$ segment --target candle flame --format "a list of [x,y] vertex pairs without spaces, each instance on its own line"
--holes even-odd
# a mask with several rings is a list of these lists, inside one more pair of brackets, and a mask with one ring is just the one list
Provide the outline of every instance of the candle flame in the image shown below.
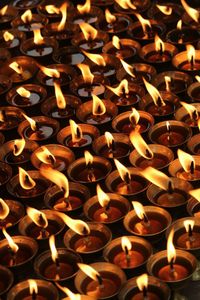
[[130,134],[130,140],[134,147],[141,156],[147,159],[152,159],[154,156],[154,154],[147,144],[144,140],[143,138],[137,130],[133,130]]
[[200,117],[197,122],[197,126],[198,126],[200,132]]
[[148,34],[147,33],[148,28],[151,28],[151,25],[150,20],[143,18],[140,14],[136,13],[135,14],[139,21],[142,27],[144,35]]
[[156,34],[154,39],[155,43],[155,50],[158,52],[162,50],[163,53],[165,50],[165,44],[160,37]]
[[34,44],[39,45],[43,44],[44,42],[44,40],[41,34],[41,30],[39,29],[35,29],[33,30],[34,36]]
[[172,229],[168,237],[167,242],[167,255],[168,263],[171,263],[172,261],[175,262],[176,258],[176,250],[173,244],[174,230]]
[[93,94],[92,95],[93,101],[92,114],[96,116],[104,115],[106,111],[106,109],[105,105],[101,99],[97,96]]
[[107,146],[110,148],[112,145],[114,141],[114,137],[113,136],[110,132],[106,131],[104,135],[105,135]]
[[18,249],[19,251],[19,246],[14,242],[12,238],[7,232],[5,228],[2,228],[2,231],[9,245],[9,246],[14,253],[17,253]]
[[105,60],[102,55],[98,54],[94,54],[86,52],[86,51],[82,50],[82,51],[84,54],[84,55],[88,57],[91,61],[100,66],[106,66],[106,64]]
[[49,14],[59,14],[60,13],[60,9],[53,5],[47,5],[46,4],[45,9],[48,13]]
[[196,188],[198,189],[191,190],[190,189],[189,194],[193,197],[198,201],[200,202],[200,188]]
[[21,74],[23,73],[23,71],[20,65],[15,61],[13,62],[10,64],[9,63],[9,67],[13,69],[16,73]]
[[4,119],[4,115],[3,111],[0,111],[0,122],[4,122],[5,120]]
[[31,295],[35,294],[36,296],[38,293],[38,287],[36,281],[32,279],[28,279],[29,286],[29,290],[30,294]]
[[181,0],[182,5],[185,10],[190,17],[196,22],[198,23],[199,21],[199,11],[191,7],[187,4],[185,0]]
[[96,39],[98,32],[94,27],[87,23],[83,23],[79,24],[79,25],[84,36],[86,40],[87,41],[91,39],[92,40]]
[[136,282],[139,290],[142,291],[145,289],[147,289],[148,285],[148,276],[147,274],[144,274],[140,275],[138,278],[137,276]]
[[134,207],[135,212],[139,219],[143,220],[145,215],[146,215],[144,207],[140,202],[136,201],[132,201],[133,209]]
[[29,190],[35,187],[36,183],[31,177],[23,168],[19,167],[18,166],[19,174],[19,182],[22,188],[26,190]]
[[172,13],[172,7],[161,5],[156,5],[156,6],[163,14],[167,15],[171,15]]
[[51,164],[52,162],[55,163],[56,161],[56,159],[54,155],[49,151],[47,147],[43,146],[40,149],[40,151],[38,151],[35,153],[38,159],[42,162],[46,164]]
[[97,197],[99,202],[101,206],[106,208],[108,205],[110,201],[110,197],[102,190],[99,184],[97,184],[96,189],[97,193]]
[[190,227],[192,231],[193,230],[195,223],[195,221],[193,220],[185,220],[183,223],[187,233],[190,231]]
[[131,175],[128,169],[121,163],[116,159],[114,159],[115,165],[117,169],[122,180],[122,181],[127,182],[127,178],[129,180],[131,180]]
[[120,60],[124,69],[127,73],[128,74],[132,77],[135,78],[135,75],[133,71],[134,71],[134,70],[133,66],[130,65],[123,60],[121,58]]
[[24,23],[28,23],[31,22],[33,15],[32,17],[32,13],[30,9],[28,10],[27,10],[21,15],[21,19]]
[[182,30],[182,20],[180,19],[177,23],[177,28],[178,30]]
[[89,277],[95,281],[98,281],[98,279],[100,276],[99,272],[98,272],[92,267],[86,264],[80,263],[77,264],[81,271],[82,271]]
[[179,161],[185,172],[191,172],[191,166],[194,170],[195,168],[195,161],[192,155],[189,154],[180,149],[178,149],[177,153]]
[[84,150],[84,154],[86,165],[86,166],[93,163],[93,157],[90,152],[86,150],[85,152]]
[[169,177],[165,174],[163,172],[159,171],[152,167],[147,167],[146,169],[141,171],[141,175],[143,176],[152,183],[156,185],[162,189],[167,190],[168,190],[171,183],[171,181]]
[[31,94],[31,92],[25,88],[24,87],[20,87],[16,89],[16,91],[21,97],[30,98]]
[[143,77],[143,81],[147,90],[149,94],[153,100],[155,105],[158,106],[165,106],[165,104],[164,100],[163,100],[161,95],[157,88],[155,87],[151,84]]
[[134,108],[132,108],[132,112],[130,113],[129,118],[130,122],[136,124],[137,125],[138,124],[140,119],[140,115],[138,111]]
[[112,42],[113,46],[119,50],[121,48],[120,41],[120,40],[115,34],[112,38]]
[[186,46],[187,56],[189,64],[190,63],[192,63],[192,60],[194,65],[195,61],[195,50],[194,46],[193,46],[189,44],[187,45]]
[[64,287],[57,283],[55,283],[58,288],[69,297],[70,300],[81,300],[81,295],[79,294],[75,294],[66,287]]
[[90,68],[88,65],[82,64],[78,64],[77,66],[81,71],[83,78],[85,82],[85,83],[89,83],[92,84],[94,79],[94,75],[91,73]]
[[6,203],[1,197],[0,199],[0,220],[2,220],[6,219],[6,218],[9,214],[10,210],[8,205]]
[[106,87],[110,90],[116,95],[120,97],[122,95],[123,95],[124,92],[126,95],[130,93],[129,92],[128,81],[125,79],[124,78],[116,88],[115,88],[108,86]]
[[200,76],[196,75],[195,78],[199,83],[200,81]]
[[54,80],[54,86],[56,99],[57,107],[60,109],[65,109],[66,107],[66,101],[61,89],[60,85],[56,82]]
[[42,212],[36,209],[31,207],[27,207],[27,214],[34,223],[39,227],[46,228],[48,225],[48,221],[46,216],[45,213]]
[[8,5],[5,5],[4,7],[0,9],[0,15],[3,16],[6,14],[8,7]]
[[128,237],[124,236],[121,238],[121,245],[124,252],[126,253],[126,252],[131,250],[132,248],[132,244]]
[[116,0],[114,1],[120,5],[118,6],[120,6],[124,9],[131,9],[136,10],[137,8],[132,2],[131,0]]
[[170,89],[171,77],[169,76],[164,76],[166,88],[166,91],[170,91]]
[[182,101],[180,101],[180,103],[185,109],[188,113],[191,119],[191,120],[195,120],[199,118],[197,108],[194,106],[190,104],[186,103]]
[[70,127],[72,138],[72,142],[75,143],[80,141],[83,137],[82,131],[80,126],[74,122],[71,118],[69,121]]
[[41,71],[46,75],[49,77],[61,78],[60,77],[60,73],[59,71],[55,69],[49,68],[43,66],[39,66]]
[[15,156],[19,156],[23,151],[25,147],[26,143],[25,139],[23,138],[21,139],[15,139],[14,142],[13,153]]
[[64,30],[67,18],[67,2],[65,2],[61,5],[60,9],[61,15],[62,13],[62,18],[58,26],[58,31],[60,31]]
[[49,239],[49,244],[51,252],[51,254],[53,262],[54,262],[56,263],[58,259],[58,252],[56,248],[55,241],[55,236],[53,235],[51,235]]
[[23,113],[24,118],[27,120],[32,130],[35,131],[37,130],[37,126],[36,121],[29,117]]
[[67,215],[63,213],[59,212],[56,212],[57,215],[60,216],[60,217],[67,226],[79,235],[89,235],[90,233],[90,229],[89,225],[85,222],[81,220],[77,219],[73,219]]
[[50,167],[42,167],[44,168],[40,168],[40,172],[42,176],[43,176],[54,183],[56,185],[64,192],[64,198],[68,198],[69,194],[69,183],[67,177],[62,173],[57,170],[53,169]]
[[108,8],[107,10],[106,8],[105,12],[105,16],[107,23],[112,23],[116,21],[116,16],[112,14],[111,13]]
[[3,33],[3,37],[6,42],[11,41],[14,39],[14,35],[8,31],[6,31]]
[[78,4],[77,6],[77,10],[78,10],[80,14],[86,14],[90,12],[91,6],[91,1],[90,0],[86,0],[85,4],[84,5]]

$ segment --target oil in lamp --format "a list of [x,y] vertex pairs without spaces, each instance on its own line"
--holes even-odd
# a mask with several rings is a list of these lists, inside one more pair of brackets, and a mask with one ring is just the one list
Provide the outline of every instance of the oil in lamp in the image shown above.
[[93,263],[91,265],[87,265],[79,262],[78,266],[80,269],[77,274],[75,278],[75,286],[78,291],[82,293],[86,294],[90,296],[96,297],[99,299],[103,299],[107,298],[116,297],[122,285],[126,281],[126,277],[123,271],[116,265],[105,262]]
[[196,50],[193,45],[189,44],[187,44],[186,47],[186,51],[180,52],[173,57],[172,62],[173,66],[182,71],[191,72],[195,73],[200,70],[200,50]]
[[6,229],[8,228],[16,225],[24,215],[25,213],[24,207],[20,202],[13,200],[3,200],[1,197],[0,199],[0,226],[1,230],[4,226]]
[[176,120],[184,122],[190,126],[194,129],[198,128],[199,116],[200,111],[200,107],[199,103],[195,103],[191,104],[181,101],[180,100],[180,104],[183,106],[177,110],[175,114],[175,118]]
[[160,145],[156,144],[152,144],[148,145],[138,131],[138,130],[134,129],[130,134],[130,140],[133,145],[135,149],[131,153],[129,157],[130,162],[133,166],[138,167],[144,169],[149,166],[151,166],[157,169],[162,169],[168,166],[170,162],[174,160],[174,155],[172,151],[167,147]]

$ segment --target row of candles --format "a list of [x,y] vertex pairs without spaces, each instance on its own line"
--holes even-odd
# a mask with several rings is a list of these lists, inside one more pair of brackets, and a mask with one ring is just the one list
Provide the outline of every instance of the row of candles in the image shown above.
[[[149,1],[138,1],[134,4],[130,1],[93,1],[87,1],[76,6],[69,2],[61,2],[57,5],[48,1],[24,1],[14,0],[11,6],[6,6],[0,9],[1,47],[0,58],[4,63],[0,71],[0,93],[6,100],[0,108],[0,167],[0,195],[0,226],[2,230],[0,245],[0,294],[10,300],[25,299],[59,299],[58,290],[72,300],[76,299],[169,299],[176,290],[184,287],[189,280],[198,278],[199,238],[200,164],[199,115],[200,63],[199,36],[199,10],[191,7],[183,0],[180,5],[174,3],[169,5],[157,4],[150,5]],[[33,271],[37,279],[28,279]],[[163,236],[168,240],[166,247]],[[166,25],[160,22],[161,17]]]

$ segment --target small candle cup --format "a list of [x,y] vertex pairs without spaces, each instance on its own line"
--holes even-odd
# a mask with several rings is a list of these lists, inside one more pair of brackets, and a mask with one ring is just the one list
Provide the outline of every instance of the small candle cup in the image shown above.
[[194,154],[195,155],[200,155],[200,134],[195,134],[197,135],[192,136],[190,140],[188,140],[187,145],[188,150],[189,148],[190,153]]
[[185,26],[187,27],[182,27],[182,29],[181,30],[176,28],[177,29],[173,29],[167,33],[166,37],[166,41],[175,45],[181,49],[185,49],[185,45],[189,43],[195,44],[198,42],[200,33],[195,29],[190,27]]
[[89,52],[93,52],[95,53],[100,52],[101,54],[101,51],[104,45],[109,41],[109,37],[107,33],[99,30],[98,32],[97,30],[97,34],[95,38],[96,39],[92,39],[86,40],[83,33],[81,32],[75,34],[71,41],[71,44],[76,47],[77,47],[81,50],[83,50]]
[[60,78],[50,77],[46,75],[40,70],[37,75],[37,80],[43,85],[49,88],[54,88],[54,81],[64,88],[69,85],[69,83],[73,80],[76,75],[76,73],[75,69],[71,66],[63,64],[54,64],[46,66],[49,68],[54,69],[55,69],[60,72]]
[[[55,262],[53,262],[51,255],[51,251],[49,250],[46,251],[37,256],[34,262],[34,269],[37,275],[41,278],[46,281],[61,282],[68,281],[71,279],[73,279],[78,271],[78,268],[77,263],[81,263],[83,261],[82,260],[78,253],[72,251],[65,248],[57,248],[59,263],[60,267],[59,268],[57,267]],[[55,278],[58,273],[60,278]]]
[[91,99],[93,94],[100,97],[103,96],[103,95],[105,91],[105,86],[110,84],[110,83],[108,79],[101,75],[95,75],[92,83],[86,82],[85,81],[82,76],[78,76],[74,78],[74,79],[70,84],[70,90],[79,97],[84,100]]
[[118,294],[122,286],[126,281],[126,276],[122,270],[117,266],[113,264],[106,262],[99,262],[95,263],[92,263],[90,266],[94,268],[97,272],[99,272],[102,279],[102,285],[99,285],[98,281],[95,281],[89,278],[83,271],[79,270],[75,278],[75,286],[79,293],[95,295],[100,299],[110,299],[113,297],[117,297]]
[[171,92],[177,95],[184,94],[184,97],[187,89],[191,84],[193,80],[191,76],[188,74],[183,72],[175,71],[165,71],[167,72],[158,73],[160,74],[153,77],[152,83],[157,89],[161,91],[165,91],[166,89],[165,76],[167,76],[171,78],[171,82],[169,82],[169,88]]
[[0,75],[0,95],[3,95],[7,93],[10,89],[12,85],[12,82],[10,78],[5,75],[1,74]]
[[[200,241],[199,237],[200,233],[200,222],[198,218],[191,217],[187,217],[176,220],[166,232],[166,237],[167,239],[173,227],[174,232],[174,236],[173,241],[174,245],[177,249],[184,250],[188,251],[194,255],[194,256],[199,257],[200,253]],[[184,221],[193,221],[195,222],[194,226],[192,230],[192,235],[188,235],[190,234],[186,231],[184,224]]]
[[11,105],[14,106],[24,109],[29,109],[31,107],[36,106],[42,102],[43,102],[47,95],[47,93],[45,89],[41,86],[36,84],[27,84],[23,85],[23,89],[24,88],[30,92],[30,97],[27,98],[22,96],[17,93],[17,90],[20,86],[13,87],[7,94],[6,97],[7,102]]
[[21,11],[29,9],[33,9],[37,7],[37,5],[39,5],[41,1],[42,0],[32,0],[27,2],[26,0],[25,2],[22,0],[12,0],[12,5],[17,9]]
[[0,27],[2,29],[8,29],[10,26],[10,22],[17,17],[18,13],[18,11],[14,6],[10,5],[9,4],[4,15],[2,16],[1,14]]
[[[7,184],[11,178],[12,176],[12,167],[8,164],[4,162],[1,162],[0,160],[0,185],[1,187]],[[2,192],[3,194],[3,189]]]
[[0,222],[0,228],[6,227],[6,229],[10,228],[10,229],[14,226],[18,224],[18,223],[25,214],[25,210],[23,205],[19,202],[14,200],[4,200],[7,205],[9,208],[9,213],[7,217],[5,219],[1,219]]
[[[150,5],[150,1],[148,0],[140,0],[136,2],[135,1],[134,6],[136,6],[136,11],[138,12],[142,12],[147,10]],[[124,9],[119,5],[116,3],[115,2],[114,7],[116,11],[125,14],[123,13],[134,15],[135,11],[135,10],[131,9],[133,8]]]
[[154,119],[152,115],[147,112],[143,111],[138,111],[139,115],[140,113],[140,118],[138,124],[136,125],[132,124],[129,119],[129,117],[132,112],[133,111],[126,111],[116,116],[112,122],[112,129],[113,127],[114,131],[119,132],[126,134],[130,134],[131,130],[132,131],[137,125],[140,133],[144,133],[148,132],[152,125],[153,126],[154,124]]
[[194,185],[196,184],[198,187],[198,183],[200,179],[200,156],[194,155],[192,156],[195,162],[195,169],[193,173],[189,172],[185,172],[178,158],[173,161],[169,166],[168,170],[169,174],[173,177],[176,177],[190,182]]
[[31,161],[33,166],[37,169],[39,169],[48,165],[57,170],[61,172],[65,171],[68,167],[70,163],[71,163],[75,160],[75,156],[73,152],[68,148],[61,145],[53,144],[47,144],[49,145],[45,145],[45,146],[55,158],[55,161],[49,159],[49,163],[47,164],[43,162],[38,158],[37,154],[41,152],[42,152],[42,147],[35,149],[31,156]]
[[24,216],[20,221],[18,225],[18,228],[20,235],[27,236],[28,236],[38,241],[38,245],[39,243],[40,247],[42,242],[48,249],[48,243],[43,243],[48,240],[51,235],[53,235],[58,236],[63,230],[65,226],[64,222],[63,221],[53,210],[49,210],[45,209],[46,210],[40,210],[40,212],[45,214],[46,217],[48,222],[48,226],[46,228],[42,228],[36,225],[28,215]]
[[[168,286],[163,282],[152,276],[148,276],[148,289],[147,294],[150,299],[158,300],[161,299],[166,300],[170,300],[171,291],[170,290]],[[141,300],[143,299],[143,295],[141,291],[138,288],[137,284],[136,277],[132,278],[125,283],[120,292],[118,296],[119,300],[130,300],[128,299],[137,300]]]
[[170,163],[170,162],[174,160],[174,155],[172,151],[167,147],[162,145],[154,144],[148,144],[148,146],[152,152],[153,153],[153,157],[149,159],[147,159],[139,154],[137,151],[138,150],[133,150],[130,154],[129,159],[130,163],[135,167],[139,168],[144,169],[149,166],[156,168],[161,170],[167,167]]
[[180,214],[182,211],[186,206],[188,202],[191,197],[188,193],[192,188],[192,185],[188,182],[184,180],[177,178],[170,178],[173,187],[172,191],[166,191],[157,186],[153,184],[150,185],[147,190],[147,197],[150,202],[154,205],[161,207],[168,210],[171,214],[175,213],[175,211]]
[[17,156],[15,156],[13,152],[15,143],[15,140],[10,140],[2,145],[1,147],[0,145],[0,160],[5,162],[12,166],[14,171],[14,167],[16,167],[20,165],[27,164],[30,160],[31,154],[38,148],[38,144],[36,142],[32,141],[26,140],[24,149],[23,150],[21,154]]
[[149,20],[151,25],[151,29],[149,30],[148,34],[144,34],[141,24],[139,21],[133,23],[132,26],[129,27],[128,34],[129,36],[142,44],[152,41],[153,41],[156,34],[162,37],[164,34],[166,30],[166,28],[164,24],[159,21],[154,20],[150,19],[152,20]]
[[13,28],[17,28],[20,32],[22,32],[26,33],[27,36],[32,36],[34,28],[35,29],[40,29],[44,27],[48,22],[48,19],[45,17],[38,14],[32,14],[32,19],[29,21],[25,23],[23,21],[20,16],[14,19],[11,23],[11,24]]
[[[117,105],[119,110],[126,110],[134,105],[135,108],[141,100],[141,99],[145,94],[145,92],[142,86],[140,86],[131,82],[129,82],[128,86],[129,92],[128,94],[124,93],[123,93],[119,96],[118,96],[108,89],[106,90],[104,95],[105,99],[109,99]],[[114,87],[118,86],[119,85],[115,85]]]
[[128,254],[129,258],[126,257],[126,253],[122,250],[121,241],[121,237],[115,239],[110,242],[105,248],[103,252],[103,256],[105,260],[116,265],[125,271],[131,271],[131,275],[132,275],[136,272],[137,274],[141,272],[148,259],[152,254],[153,251],[150,243],[144,239],[139,237],[131,236],[127,236],[127,237],[131,243],[132,247]]
[[53,58],[55,62],[59,64],[76,65],[80,64],[84,62],[85,58],[84,54],[80,52],[79,48],[74,46],[66,46],[68,47],[64,47],[60,48],[54,53]]
[[14,29],[9,29],[9,33],[13,35],[15,37],[11,40],[5,41],[4,36],[4,32],[5,34],[6,30],[1,31],[0,34],[0,38],[1,48],[4,48],[10,50],[10,52],[16,55],[16,53],[19,53],[19,50],[18,52],[21,43],[25,40],[25,36],[26,37],[24,33],[19,31],[20,30]]
[[191,73],[192,74],[198,74],[198,72],[200,69],[200,50],[195,50],[195,59],[194,66],[190,63],[188,61],[187,55],[187,51],[180,52],[173,57],[172,61],[172,65],[179,70]]
[[[67,173],[68,176],[70,180],[81,183],[90,185],[94,185],[94,183],[100,182],[105,180],[105,179],[111,171],[112,169],[111,163],[106,159],[102,157],[98,156],[93,156],[93,162],[91,167],[91,171],[87,168],[85,158],[83,157],[80,158],[71,163],[68,168]],[[91,176],[90,172],[92,172]]]
[[[38,14],[43,16],[47,18],[49,21],[49,23],[53,23],[55,21],[60,21],[61,17],[61,13],[59,10],[58,14],[54,13],[48,13],[48,11],[46,9],[46,5],[54,5],[58,8],[63,4],[62,0],[58,0],[55,5],[55,1],[54,0],[50,0],[46,1],[47,0],[43,1],[37,6],[37,10]],[[66,2],[67,4],[68,9],[70,10],[74,7],[73,3],[67,0]]]
[[95,139],[92,145],[92,147],[96,155],[98,155],[102,156],[106,158],[113,159],[113,158],[122,159],[128,156],[130,152],[131,146],[131,144],[128,136],[124,134],[118,133],[117,133],[112,134],[112,135],[114,139],[114,149],[108,147],[105,135],[103,135]]
[[106,225],[98,223],[94,223],[86,222],[89,226],[90,230],[90,234],[83,236],[78,234],[72,230],[70,229],[65,233],[64,238],[64,243],[66,247],[75,251],[75,252],[80,254],[84,256],[84,262],[88,255],[88,259],[94,259],[93,254],[96,254],[102,251],[107,244],[112,240],[112,234],[110,230]]
[[19,248],[15,255],[15,259],[13,261],[13,255],[11,251],[9,251],[9,247],[8,240],[4,239],[0,241],[0,252],[1,256],[0,257],[0,261],[1,265],[8,267],[11,269],[15,269],[20,267],[24,268],[27,263],[31,262],[31,261],[35,256],[38,250],[38,246],[37,242],[33,239],[29,237],[23,236],[12,236],[13,241],[17,244]]
[[187,93],[189,97],[192,102],[200,102],[200,82],[193,82],[195,83],[191,83],[187,90]]
[[76,9],[71,9],[68,19],[69,22],[75,24],[80,24],[84,22],[89,23],[87,24],[93,25],[99,22],[99,18],[104,15],[103,14],[102,10],[98,7],[95,6],[91,6],[89,12],[82,13],[82,14]]
[[131,197],[131,199],[134,199],[142,195],[146,190],[149,184],[146,179],[142,176],[139,169],[131,167],[129,167],[128,170],[131,176],[130,183],[128,184],[121,179],[118,170],[115,170],[106,177],[105,183],[107,188],[110,192],[119,194],[127,197]]
[[19,135],[25,137],[23,138],[27,139],[41,143],[41,142],[45,142],[50,139],[51,139],[58,133],[59,129],[59,125],[58,121],[54,120],[53,118],[49,118],[45,116],[37,116],[32,118],[36,123],[38,127],[35,131],[32,130],[28,121],[26,120],[20,123],[18,127],[18,131]]
[[114,223],[119,223],[130,209],[130,205],[129,201],[125,198],[117,194],[112,193],[108,193],[106,194],[110,197],[109,208],[103,208],[100,204],[97,196],[94,196],[86,201],[83,208],[84,214],[90,221],[102,223],[109,225],[114,225]]
[[41,112],[45,115],[49,117],[54,117],[52,118],[58,119],[62,122],[63,121],[67,121],[75,115],[75,111],[80,104],[81,106],[81,100],[77,97],[73,95],[67,94],[62,95],[64,96],[66,104],[66,107],[64,108],[58,108],[56,97],[54,96],[51,97],[46,100],[45,101],[41,106]]
[[78,107],[76,111],[76,115],[77,119],[84,123],[93,125],[100,126],[110,123],[111,123],[112,119],[117,116],[118,110],[117,106],[112,102],[109,100],[102,100],[103,103],[106,109],[106,111],[104,114],[100,115],[93,115],[92,110],[93,112],[93,99],[82,104]]
[[141,236],[150,241],[154,244],[162,239],[163,235],[169,226],[171,225],[172,221],[171,215],[164,209],[160,207],[154,206],[144,206],[145,212],[148,219],[148,223],[146,223],[139,218],[134,210],[131,211],[125,216],[124,221],[124,226],[126,230],[130,233],[135,235],[141,237]]
[[[14,83],[18,84],[19,83],[25,82],[33,78],[36,73],[38,69],[36,62],[33,58],[25,56],[16,56],[18,57],[14,57],[7,61],[0,69],[0,73],[5,75],[10,78],[10,80]],[[14,62],[18,62],[16,63],[21,67],[22,71],[22,72],[20,75],[11,68],[10,69],[9,65]]]
[[[168,147],[174,149],[183,145],[191,138],[192,134],[191,128],[186,124],[182,122],[178,121],[170,120],[168,122],[170,126],[171,131],[169,135],[167,130],[166,121],[160,122],[155,125],[150,129],[148,134],[149,136],[149,140],[153,143],[160,144]],[[170,135],[170,138],[168,138],[169,136]]]
[[190,281],[191,278],[196,268],[196,258],[190,253],[189,252],[177,249],[176,251],[176,255],[175,268],[177,274],[176,278],[173,278],[170,274],[170,268],[169,264],[167,260],[167,251],[165,250],[158,252],[150,257],[147,263],[147,269],[149,274],[155,277],[168,284],[170,288],[174,290],[179,289],[185,286],[188,281]]
[[[179,107],[181,108],[177,109],[174,115],[175,119],[178,121],[179,121],[183,122],[187,124],[192,128],[194,132],[199,132],[198,125],[198,124],[197,120],[192,120],[190,116],[186,109],[183,107]],[[200,103],[192,103],[192,106],[195,107],[196,110],[199,115],[200,111]]]
[[[38,290],[37,294],[36,298],[37,297],[42,300],[46,300],[49,299],[53,300],[57,300],[59,299],[59,295],[57,290],[55,286],[51,283],[43,280],[35,279],[33,280],[36,282]],[[19,283],[18,283],[12,287],[8,294],[9,299],[11,300],[15,300],[24,299],[31,300],[32,296],[33,295],[30,295],[29,283],[28,280],[26,280]]]
[[170,119],[173,115],[176,110],[177,106],[179,106],[180,99],[179,98],[179,97],[171,92],[165,91],[159,91],[160,94],[162,98],[166,105],[158,104],[158,107],[154,102],[152,97],[150,94],[146,94],[142,99],[139,104],[139,108],[143,111],[145,111],[151,114],[155,119],[160,120],[166,119]]
[[24,112],[20,109],[16,107],[10,106],[6,106],[4,107],[0,107],[0,111],[3,113],[4,117],[4,121],[2,122],[0,122],[0,130],[5,132],[5,134],[8,130],[9,132],[17,128],[24,118],[23,115]]
[[193,198],[190,198],[187,204],[187,211],[190,216],[196,216],[198,219],[198,217],[200,213],[200,202],[196,199],[192,197]]
[[44,200],[45,206],[49,209],[53,209],[57,211],[66,212],[69,214],[78,214],[79,211],[82,207],[84,202],[88,200],[90,197],[90,192],[88,188],[84,185],[77,183],[69,182],[69,196],[66,200],[64,197],[64,192],[57,186],[56,185],[49,188],[46,192],[44,196]]
[[137,84],[142,85],[144,84],[142,77],[143,77],[148,81],[152,81],[152,79],[157,73],[156,69],[152,66],[148,64],[140,63],[134,63],[133,68],[133,72],[135,76],[135,77],[130,76],[125,70],[124,68],[120,68],[117,72],[116,76],[118,81],[120,82],[124,79],[127,79],[128,81],[128,82]]
[[0,296],[3,296],[1,295],[6,294],[11,287],[14,281],[14,278],[12,273],[7,267],[1,266],[0,267],[0,279],[1,277],[0,284]]
[[71,130],[70,126],[65,127],[58,132],[57,139],[58,143],[59,143],[70,148],[75,154],[76,152],[76,158],[78,155],[79,157],[82,152],[92,144],[92,141],[100,136],[100,133],[96,126],[91,125],[87,124],[78,124],[82,132],[83,136],[81,140],[74,143],[75,142],[72,141]]

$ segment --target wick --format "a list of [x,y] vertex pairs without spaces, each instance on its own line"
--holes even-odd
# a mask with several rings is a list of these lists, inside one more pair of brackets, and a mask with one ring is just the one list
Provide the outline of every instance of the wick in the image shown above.
[[37,295],[35,291],[36,290],[33,290],[32,294],[31,297],[32,295],[32,300],[36,300],[37,296]]
[[191,225],[189,223],[189,227],[188,230],[189,228],[188,233],[189,238],[190,240],[193,234],[193,231]]
[[160,43],[160,47],[159,52],[160,56],[163,56],[164,50],[163,52],[163,47],[162,43]]
[[111,144],[109,146],[110,150],[113,152],[117,151],[116,150],[116,145],[114,140],[112,140]]
[[150,159],[154,158],[153,157],[153,154],[148,150],[150,149],[146,149],[146,156]]
[[192,114],[192,117],[193,121],[197,121],[199,117],[198,114],[197,110],[195,109]]
[[190,166],[190,170],[191,174],[194,174],[195,168],[194,161],[192,161]]
[[173,193],[173,186],[171,180],[168,182],[168,193],[171,194]]
[[194,68],[194,56],[192,54],[190,62],[191,68],[192,71]]
[[18,148],[16,144],[14,144],[14,151],[17,152],[18,152]]
[[170,261],[170,272],[173,273],[175,272],[174,265],[174,259],[173,257]]
[[110,208],[111,202],[111,201],[109,201],[105,208],[105,210],[107,213]]
[[144,213],[143,212],[143,217],[142,221],[144,222],[145,226],[150,226],[150,223],[148,218],[146,214]]
[[151,37],[152,33],[152,28],[148,26],[146,26],[144,33],[145,36],[147,36],[147,38]]
[[88,177],[87,175],[88,181],[92,182],[96,180],[94,173],[94,168],[93,170],[92,164],[90,161],[87,166],[88,172]]
[[102,275],[96,275],[98,282],[100,287],[103,287],[103,280],[101,276]]
[[16,254],[11,248],[9,249],[11,254],[11,259],[9,263],[10,267],[15,265],[16,261]]
[[56,160],[52,155],[49,155],[48,158],[53,166],[54,164],[55,166]]
[[128,248],[125,246],[124,249],[126,257],[127,266],[129,267],[130,265],[130,257]]
[[143,295],[143,299],[146,300],[148,299],[147,292],[147,288],[145,286],[142,291]]
[[131,181],[129,175],[129,174],[127,171],[124,177],[124,182],[128,185],[129,185]]
[[25,181],[29,186],[31,183],[29,179],[29,176],[27,175],[25,175]]

